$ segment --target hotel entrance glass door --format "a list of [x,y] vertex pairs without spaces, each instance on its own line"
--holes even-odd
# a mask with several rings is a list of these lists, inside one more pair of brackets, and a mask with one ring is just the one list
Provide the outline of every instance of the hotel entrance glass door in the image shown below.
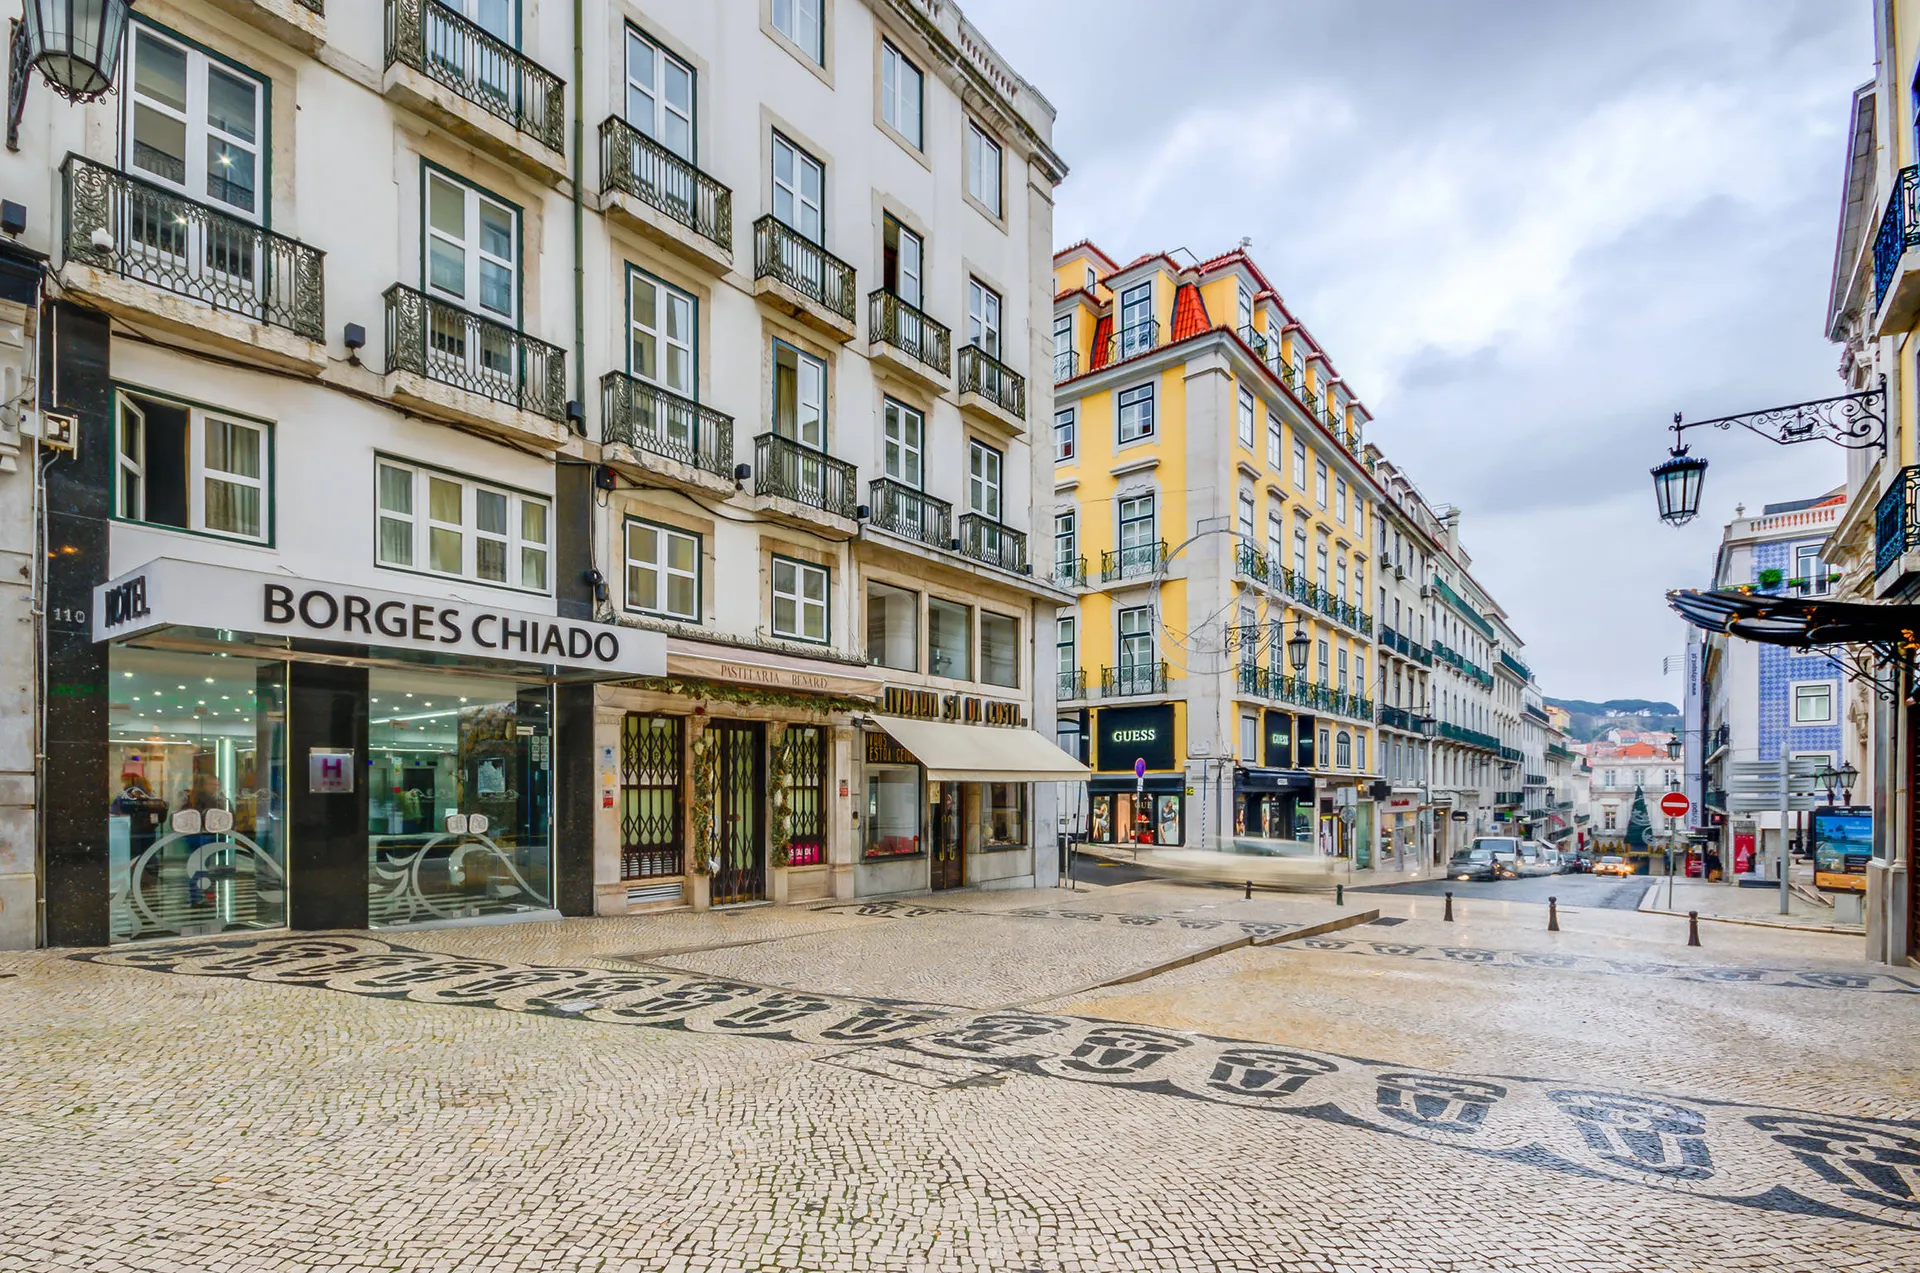
[[719,860],[711,881],[711,904],[721,905],[760,900],[766,896],[765,855],[765,788],[761,725],[735,722],[715,722],[707,731],[714,749],[715,777],[714,815],[718,834]]

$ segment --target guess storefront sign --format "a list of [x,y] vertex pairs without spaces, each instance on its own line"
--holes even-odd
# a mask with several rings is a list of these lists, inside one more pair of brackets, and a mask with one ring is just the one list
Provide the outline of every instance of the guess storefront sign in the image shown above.
[[1095,769],[1102,772],[1122,771],[1133,772],[1136,761],[1144,761],[1146,770],[1166,771],[1175,768],[1174,729],[1174,704],[1125,708],[1102,708],[1097,715],[1097,752]]
[[174,559],[160,559],[96,589],[94,635],[97,641],[123,639],[158,628],[175,627],[286,636],[356,645],[593,670],[624,676],[657,676],[665,673],[665,639],[656,633],[458,601],[398,594],[340,584],[313,582]]

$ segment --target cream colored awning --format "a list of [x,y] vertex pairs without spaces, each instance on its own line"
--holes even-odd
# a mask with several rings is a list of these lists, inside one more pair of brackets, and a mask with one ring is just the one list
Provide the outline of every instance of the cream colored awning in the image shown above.
[[877,716],[879,725],[925,767],[929,779],[940,781],[991,782],[1085,781],[1091,770],[1031,728],[994,727]]

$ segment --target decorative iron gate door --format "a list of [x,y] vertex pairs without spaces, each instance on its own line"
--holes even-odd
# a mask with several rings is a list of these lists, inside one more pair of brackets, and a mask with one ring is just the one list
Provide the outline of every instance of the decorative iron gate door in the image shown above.
[[961,832],[961,785],[953,782],[929,782],[929,827],[931,839],[930,866],[930,888],[938,890],[958,887],[964,883],[964,848]]
[[765,783],[761,725],[718,721],[709,727],[716,753],[714,809],[719,836],[719,863],[711,882],[711,903],[719,905],[765,898]]

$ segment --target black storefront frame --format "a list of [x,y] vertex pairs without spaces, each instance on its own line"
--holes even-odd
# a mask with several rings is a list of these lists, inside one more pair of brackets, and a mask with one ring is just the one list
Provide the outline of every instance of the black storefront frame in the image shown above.
[[[1233,773],[1234,825],[1236,834],[1281,839],[1312,839],[1310,827],[1307,836],[1300,835],[1299,820],[1301,805],[1312,806],[1315,792],[1313,776],[1303,771],[1268,767],[1235,766]],[[1275,808],[1282,812],[1266,817],[1267,826],[1259,826],[1260,818],[1255,812]]]
[[[1161,797],[1170,797],[1177,800],[1181,847],[1187,843],[1186,822],[1187,785],[1185,774],[1150,774],[1142,778],[1096,773],[1088,782],[1089,804],[1089,842],[1108,844],[1135,843],[1153,845],[1161,844]],[[1138,791],[1154,798],[1154,838],[1150,840],[1119,839],[1120,826],[1117,812],[1120,796],[1133,797]],[[1099,813],[1104,800],[1107,813],[1104,837],[1100,833],[1102,820]]]

